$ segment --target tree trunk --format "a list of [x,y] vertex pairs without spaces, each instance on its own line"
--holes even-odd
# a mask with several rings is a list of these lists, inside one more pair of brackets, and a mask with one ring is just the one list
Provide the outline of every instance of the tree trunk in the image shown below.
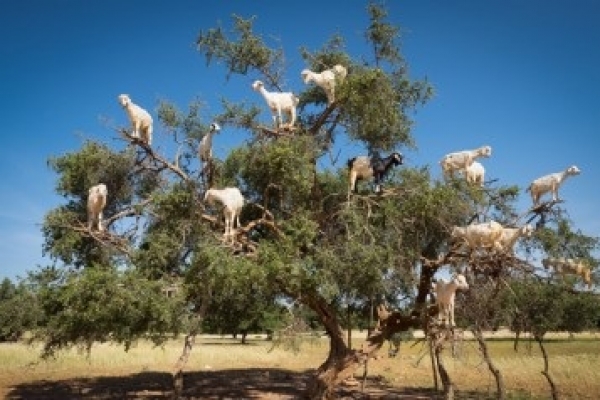
[[520,330],[516,330],[515,332],[515,336],[513,346],[514,351],[517,352],[518,352],[518,347],[520,336],[521,331]]
[[[415,299],[415,310],[424,307],[427,302],[427,297],[431,291],[431,284],[434,276],[438,269],[438,266],[430,263],[423,263],[423,265],[417,290],[417,295]],[[425,259],[431,260],[437,258],[437,242],[431,242],[422,252],[421,256]]]
[[505,399],[506,393],[505,389],[502,375],[499,369],[495,365],[491,359],[487,346],[482,333],[480,327],[472,328],[472,332],[479,344],[484,359],[487,364],[488,368],[493,375],[495,379],[497,388],[497,399],[501,400]]
[[444,391],[444,396],[445,400],[454,400],[454,386],[449,375],[446,370],[442,359],[441,355],[443,348],[442,344],[434,346],[435,356],[437,363],[439,374],[443,385]]
[[185,336],[184,342],[184,346],[181,354],[175,366],[174,371],[172,375],[173,383],[173,389],[172,398],[173,400],[180,399],[182,395],[184,387],[183,376],[183,370],[188,360],[194,345],[196,337],[199,331],[198,327],[201,322],[198,322],[189,334]]
[[175,400],[182,398],[184,388],[183,375],[183,371],[188,361],[195,342],[196,336],[201,332],[201,326],[206,314],[211,295],[210,289],[205,289],[202,295],[200,306],[196,314],[195,322],[190,330],[190,332],[185,338],[182,353],[175,365],[172,375],[173,386],[172,399]]
[[543,356],[544,362],[544,370],[540,372],[544,375],[550,386],[552,398],[554,400],[558,400],[559,398],[558,390],[549,372],[549,364],[548,357],[547,353],[543,344],[543,336],[539,335],[533,335],[538,344]]
[[392,334],[421,327],[421,320],[412,316],[404,316],[396,312],[389,313],[384,306],[378,306],[379,321],[376,327],[363,344],[361,349],[355,350],[350,349],[344,339],[344,332],[337,319],[336,315],[323,298],[314,295],[303,298],[303,302],[318,314],[330,339],[330,347],[328,356],[324,363],[318,368],[308,389],[308,398],[314,400],[329,399],[333,398],[336,386],[343,381],[353,376],[356,369],[370,358],[374,357],[379,349],[383,346],[384,342],[390,338]]
[[350,305],[347,305],[347,344],[348,348],[352,348],[352,323],[351,312],[352,310]]
[[319,316],[325,327],[326,332],[330,340],[330,347],[328,356],[324,363],[318,368],[312,381],[309,385],[308,394],[308,398],[317,400],[333,398],[333,395],[336,385],[344,379],[348,378],[354,371],[353,365],[358,366],[358,362],[354,361],[354,354],[345,342],[343,329],[339,323],[335,314],[329,307],[325,300],[321,298],[307,297],[304,302],[312,308]]
[[432,340],[428,340],[429,344],[429,350],[431,361],[433,378],[434,382],[434,387],[437,392],[439,390],[438,377],[438,367],[436,362],[436,358],[434,349],[433,342]]

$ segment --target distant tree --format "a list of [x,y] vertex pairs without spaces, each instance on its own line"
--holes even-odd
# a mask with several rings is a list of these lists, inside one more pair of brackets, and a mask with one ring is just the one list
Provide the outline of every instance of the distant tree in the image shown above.
[[571,333],[579,333],[586,330],[592,330],[597,329],[597,324],[600,319],[600,299],[595,293],[580,293],[582,292],[567,296],[563,312],[563,317],[559,329],[563,331],[567,331]]
[[251,333],[270,333],[284,326],[287,315],[287,309],[276,297],[276,293],[264,286],[251,283],[247,285],[231,282],[231,279],[245,279],[237,274],[233,276],[225,276],[225,274],[235,271],[234,267],[229,269],[221,271],[220,277],[216,281],[213,287],[213,292],[207,314],[203,324],[206,332],[211,333],[230,334],[236,337],[240,334],[242,343],[246,343],[247,335]]
[[0,342],[11,341],[18,341],[28,331],[33,330],[41,317],[40,312],[37,306],[37,301],[35,293],[30,290],[23,284],[16,284],[6,277],[0,284]]
[[36,284],[37,297],[44,317],[43,326],[35,331],[33,339],[39,339],[45,343],[43,357],[54,356],[57,351],[74,345],[89,352],[94,343],[110,341],[123,344],[127,350],[138,339],[145,338],[159,344],[169,337],[173,337],[186,326],[185,309],[183,302],[176,297],[168,299],[162,291],[164,285],[162,281],[149,280],[138,275],[134,271],[122,273],[114,269],[107,269],[91,266],[80,271],[45,269],[35,275],[32,279]]

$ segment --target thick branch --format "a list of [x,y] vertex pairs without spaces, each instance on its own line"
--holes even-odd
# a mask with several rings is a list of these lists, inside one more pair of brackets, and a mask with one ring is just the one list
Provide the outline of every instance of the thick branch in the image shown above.
[[138,208],[146,206],[152,202],[152,198],[148,198],[137,204],[132,205],[124,209],[108,218],[105,219],[106,225],[108,226],[118,219],[139,214],[137,210]]
[[88,229],[88,227],[82,224],[77,225],[65,226],[65,228],[71,229],[93,239],[101,245],[108,248],[115,249],[122,253],[131,259],[132,253],[131,245],[129,241],[117,235],[114,235],[107,231],[96,231]]
[[297,127],[290,127],[274,129],[261,125],[255,128],[262,132],[262,134],[268,137],[274,138],[285,137],[292,137],[297,129]]
[[173,163],[169,162],[163,157],[159,154],[155,152],[153,148],[148,145],[142,140],[138,138],[131,136],[128,131],[124,129],[117,130],[124,136],[132,143],[138,146],[143,149],[145,153],[149,156],[156,162],[158,162],[180,177],[183,181],[189,181],[190,179],[188,175],[178,166],[177,160]]
[[330,115],[335,109],[337,106],[337,101],[329,105],[318,118],[309,130],[309,133],[314,136],[315,135],[319,132],[320,128],[324,125]]

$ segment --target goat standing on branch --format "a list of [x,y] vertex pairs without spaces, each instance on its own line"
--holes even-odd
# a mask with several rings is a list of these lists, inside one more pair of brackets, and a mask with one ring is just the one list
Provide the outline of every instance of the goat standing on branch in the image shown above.
[[403,164],[403,154],[395,152],[384,158],[364,156],[360,156],[350,159],[347,163],[349,170],[349,190],[348,197],[350,197],[350,193],[357,191],[356,184],[358,180],[373,178],[375,186],[375,193],[380,193],[381,189],[381,183],[384,178],[392,167]]
[[552,173],[534,180],[527,189],[531,194],[534,207],[538,205],[542,195],[551,192],[553,201],[559,201],[558,193],[558,189],[569,176],[579,175],[581,171],[574,165],[561,172]]
[[438,308],[438,321],[448,321],[450,328],[455,326],[454,312],[455,294],[457,290],[468,290],[469,286],[464,275],[460,274],[454,274],[449,282],[441,280],[432,283],[432,289],[435,294],[436,304]]
[[217,123],[211,123],[209,131],[207,134],[205,134],[200,143],[198,150],[198,156],[202,163],[202,173],[204,174],[208,172],[205,177],[209,185],[213,184],[212,183],[212,138],[214,134],[219,132],[221,128]]
[[503,228],[502,233],[500,240],[501,245],[504,252],[508,252],[512,253],[514,247],[517,241],[521,237],[530,237],[534,231],[533,225],[528,224],[518,228]]
[[440,162],[441,167],[445,178],[454,177],[454,172],[463,172],[466,178],[468,175],[468,169],[476,159],[484,157],[490,157],[493,149],[489,146],[483,146],[479,148],[450,153],[444,156]]
[[[257,80],[252,84],[252,88],[263,96],[273,116],[274,124],[275,129],[283,128],[292,129],[296,120],[296,107],[300,101],[292,92],[268,92],[264,87],[264,82]],[[287,114],[289,118],[286,124],[283,123],[283,113]]]
[[484,187],[485,169],[482,164],[474,160],[471,165],[467,167],[466,172],[466,180],[469,184],[476,185]]
[[221,128],[217,123],[211,123],[209,131],[202,139],[199,146],[198,151],[198,155],[200,160],[205,164],[209,163],[212,159],[212,140],[213,134],[218,133]]
[[236,221],[238,228],[240,225],[239,216],[243,207],[245,200],[239,189],[235,187],[230,187],[222,189],[211,189],[207,190],[204,197],[204,201],[212,205],[214,201],[218,201],[224,207],[223,211],[225,222],[225,229],[224,236],[226,239],[235,237],[235,233]]
[[347,75],[347,69],[343,66],[338,64],[331,68],[318,73],[314,72],[309,69],[302,69],[301,76],[305,84],[309,84],[310,82],[314,82],[318,86],[323,89],[327,97],[328,103],[330,106],[335,100],[335,88],[337,84],[341,84]]
[[455,226],[452,230],[451,234],[452,238],[462,240],[465,242],[472,251],[482,248],[486,249],[491,248],[502,252],[502,237],[504,230],[502,225],[495,221],[490,221],[488,222],[468,225],[464,227]]
[[118,101],[125,110],[129,118],[131,124],[132,130],[131,136],[137,139],[141,139],[146,145],[150,146],[152,142],[153,120],[150,114],[144,109],[132,102],[128,94],[122,94],[118,96]]
[[102,183],[91,187],[88,191],[87,208],[88,226],[88,230],[92,229],[95,224],[99,232],[104,232],[103,219],[103,211],[106,205],[108,192],[106,185]]
[[584,264],[584,262],[571,259],[559,258],[547,258],[541,261],[545,269],[553,268],[557,274],[566,275],[568,274],[580,276],[583,280],[588,286],[588,288],[592,288],[591,269]]

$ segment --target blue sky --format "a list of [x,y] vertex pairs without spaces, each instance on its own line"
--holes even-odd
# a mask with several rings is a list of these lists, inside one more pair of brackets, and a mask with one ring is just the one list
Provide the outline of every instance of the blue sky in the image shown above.
[[[47,166],[47,158],[78,150],[85,138],[96,138],[119,147],[123,145],[104,121],[117,125],[126,125],[126,117],[115,98],[122,92],[154,113],[159,99],[169,99],[184,109],[194,98],[207,102],[206,123],[218,109],[220,97],[264,103],[249,85],[257,76],[235,77],[228,81],[220,67],[207,65],[193,45],[199,31],[215,27],[219,20],[228,27],[231,15],[256,16],[255,30],[272,44],[282,44],[288,65],[285,88],[297,92],[305,88],[299,73],[305,67],[298,51],[301,45],[316,51],[334,32],[344,35],[351,55],[368,54],[362,34],[367,25],[366,2],[344,0],[289,2],[264,1],[82,0],[0,0],[0,117],[1,124],[0,192],[0,277],[16,278],[48,262],[42,257],[40,225],[46,212],[63,200],[54,194],[56,176]],[[402,49],[414,79],[429,79],[437,95],[414,115],[416,124],[413,133],[419,149],[406,153],[408,165],[428,165],[439,174],[438,161],[445,153],[489,144],[493,149],[492,157],[483,161],[489,178],[524,188],[535,178],[577,164],[583,174],[566,181],[560,193],[573,220],[584,233],[600,237],[600,219],[596,206],[600,204],[598,147],[600,131],[600,2],[593,0],[388,0],[389,21],[402,27]],[[241,139],[225,128],[215,140],[215,151],[221,157]],[[166,136],[157,125],[155,139],[157,147],[166,144]],[[523,211],[531,204],[528,196],[522,196]]]

